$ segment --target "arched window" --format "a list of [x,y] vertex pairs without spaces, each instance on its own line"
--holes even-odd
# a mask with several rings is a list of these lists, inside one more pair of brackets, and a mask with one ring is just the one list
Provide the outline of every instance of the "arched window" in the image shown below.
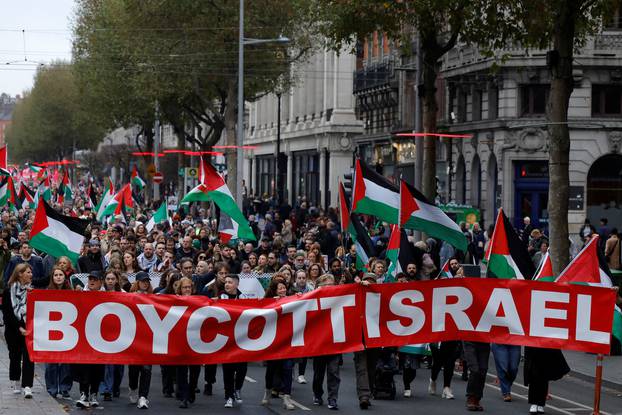
[[471,165],[470,186],[471,184],[470,193],[470,202],[473,207],[480,207],[481,199],[481,171],[480,160],[479,155],[476,154],[473,159]]
[[610,154],[601,157],[592,164],[588,173],[587,184],[587,216],[594,226],[598,227],[598,221],[602,218],[607,218],[610,227],[622,228],[622,155],[614,154]]

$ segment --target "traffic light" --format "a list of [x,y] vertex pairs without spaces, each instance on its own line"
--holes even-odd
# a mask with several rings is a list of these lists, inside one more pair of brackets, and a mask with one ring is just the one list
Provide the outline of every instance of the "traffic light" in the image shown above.
[[352,196],[353,180],[353,172],[344,174],[343,186],[345,191],[346,197],[350,201]]

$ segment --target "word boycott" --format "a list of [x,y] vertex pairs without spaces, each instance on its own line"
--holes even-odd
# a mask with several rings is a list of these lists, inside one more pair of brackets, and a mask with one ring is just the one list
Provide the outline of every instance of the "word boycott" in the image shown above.
[[28,295],[27,345],[32,360],[40,362],[135,364],[206,364],[291,358],[350,352],[370,348],[453,340],[467,340],[577,350],[596,353],[609,353],[615,294],[611,289],[527,281],[466,278],[363,286],[356,284],[322,288],[306,294],[278,299],[244,300],[214,300],[199,296],[144,295],[100,292],[71,292],[51,290],[35,290]]

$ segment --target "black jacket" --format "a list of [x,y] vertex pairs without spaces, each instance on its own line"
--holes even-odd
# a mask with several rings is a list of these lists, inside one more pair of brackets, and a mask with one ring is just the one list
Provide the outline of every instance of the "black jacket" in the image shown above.
[[12,305],[10,292],[10,288],[7,286],[4,290],[2,296],[2,306],[1,306],[3,317],[3,321],[5,326],[5,330],[19,331],[20,323],[17,319],[13,310]]

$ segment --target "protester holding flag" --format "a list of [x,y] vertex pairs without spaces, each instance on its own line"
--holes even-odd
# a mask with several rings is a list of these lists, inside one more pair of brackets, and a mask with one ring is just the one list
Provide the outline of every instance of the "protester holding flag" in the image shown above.
[[4,334],[9,352],[9,378],[13,383],[13,394],[19,394],[23,392],[24,398],[31,399],[34,374],[34,364],[29,357],[25,342],[26,312],[26,301],[28,293],[32,288],[31,284],[33,275],[31,266],[27,263],[19,263],[14,268],[3,293],[2,302],[2,307],[4,326]]
[[[45,379],[47,392],[55,399],[59,395],[65,399],[70,398],[69,391],[71,390],[73,381],[71,375],[71,365],[63,363],[45,363]],[[55,266],[52,269],[50,282],[47,288],[57,290],[71,290],[69,280],[62,268]]]

